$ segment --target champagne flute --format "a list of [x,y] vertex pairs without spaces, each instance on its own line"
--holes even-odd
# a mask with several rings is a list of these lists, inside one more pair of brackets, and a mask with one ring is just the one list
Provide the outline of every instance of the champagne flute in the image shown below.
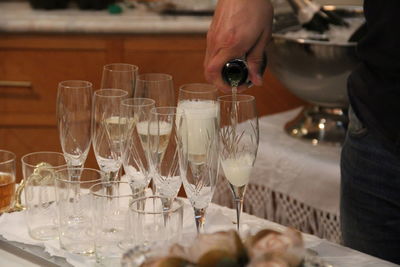
[[66,161],[69,167],[74,169],[75,171],[70,173],[74,178],[79,177],[81,168],[83,167],[87,157],[91,141],[91,124],[92,102],[92,83],[87,81],[73,80],[59,82],[58,86],[57,101],[57,114],[59,134],[63,153]]
[[108,64],[103,67],[101,86],[101,89],[111,88],[115,88],[124,90],[124,91],[128,92],[128,97],[132,97],[134,91],[135,85],[135,81],[138,74],[138,70],[139,68],[135,65],[128,64],[122,63],[111,63],[113,64]]
[[170,106],[175,106],[175,94],[174,90],[173,79],[171,75],[162,73],[147,73],[138,75],[135,88],[134,95],[135,98],[149,98],[155,100],[155,107]]
[[122,101],[126,98],[128,94],[126,91],[119,89],[102,89],[94,92],[93,102],[92,133],[93,147],[97,162],[102,171],[107,174],[107,180],[112,181],[117,180],[119,171],[122,163],[122,154],[125,141],[122,139],[127,136],[123,132],[130,127],[124,126],[131,121],[121,120],[121,110],[120,106]]
[[[170,106],[170,107],[175,106],[175,94],[174,89],[173,78],[171,75],[162,73],[146,73],[138,75],[135,88],[134,95],[135,98],[149,98],[155,100],[155,107]],[[152,191],[154,195],[156,193],[156,189],[154,181],[152,183]],[[152,174],[149,175],[153,176]]]
[[143,187],[147,187],[150,181],[148,155],[149,150],[148,133],[148,128],[150,117],[150,110],[154,108],[155,102],[154,100],[146,98],[129,98],[122,101],[121,106],[121,111],[123,120],[134,122],[132,123],[125,124],[125,126],[130,127],[125,131],[126,135],[126,144],[124,147],[125,150],[123,154],[123,165],[126,175],[128,176],[131,183],[138,184]]
[[214,116],[218,118],[218,114],[217,95],[218,89],[214,85],[202,83],[192,83],[183,85],[179,88],[178,107],[179,110],[184,110],[187,114],[192,113],[196,113],[209,114],[206,116]]
[[178,106],[180,102],[189,101],[195,102],[196,101],[202,101],[215,102],[217,98],[218,90],[214,85],[205,83],[188,83],[190,84],[185,84],[180,87],[179,89],[179,93]]
[[149,155],[153,179],[157,190],[157,194],[161,196],[163,207],[166,209],[170,208],[170,205],[175,198],[181,186],[182,182],[180,176],[177,136],[178,132],[176,121],[179,117],[176,107],[159,107],[157,108],[153,108],[150,113],[150,119],[148,127]]
[[239,232],[240,226],[240,217],[242,209],[244,197],[247,185],[249,181],[252,169],[254,165],[257,153],[259,140],[259,130],[255,99],[253,96],[240,94],[235,96],[231,95],[222,96],[217,99],[220,105],[220,118],[221,122],[220,131],[220,159],[223,172],[230,185],[236,207],[237,215],[237,229]]
[[181,173],[182,182],[186,193],[194,210],[195,221],[198,234],[204,232],[205,216],[206,210],[213,197],[217,181],[219,167],[218,152],[219,143],[218,138],[219,125],[218,118],[215,113],[205,112],[204,113],[189,111],[184,109],[182,118],[179,120],[178,143]]

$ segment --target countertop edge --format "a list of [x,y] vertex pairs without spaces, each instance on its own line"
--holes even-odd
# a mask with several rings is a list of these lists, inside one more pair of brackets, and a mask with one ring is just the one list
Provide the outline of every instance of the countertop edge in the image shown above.
[[106,10],[100,11],[83,11],[73,8],[62,10],[47,11],[31,9],[28,3],[21,2],[9,3],[5,2],[0,4],[0,33],[50,33],[97,34],[202,34],[207,32],[211,21],[211,16],[181,16],[161,15],[157,13],[144,10],[135,10],[127,9],[122,14],[114,15],[109,14]]

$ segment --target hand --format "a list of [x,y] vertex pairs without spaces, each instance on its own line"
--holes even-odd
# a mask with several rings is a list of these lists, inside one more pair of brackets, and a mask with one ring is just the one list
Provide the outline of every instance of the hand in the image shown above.
[[246,56],[249,68],[249,79],[256,85],[262,85],[263,80],[262,76],[264,71],[262,68],[266,45],[270,39],[272,27],[273,12],[273,8],[269,0],[219,0],[215,12],[214,16],[207,35],[207,49],[204,63],[205,75],[208,82],[212,83],[222,90],[227,92],[231,90],[230,86],[223,81],[221,75],[221,71],[224,64],[229,60]]

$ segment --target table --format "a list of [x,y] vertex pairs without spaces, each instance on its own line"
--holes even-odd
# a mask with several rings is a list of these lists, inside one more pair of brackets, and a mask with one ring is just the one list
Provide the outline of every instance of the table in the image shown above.
[[[27,246],[19,243],[19,247],[25,247],[25,253],[21,252],[21,248],[16,247],[12,242],[6,241],[3,236],[0,240],[0,266],[69,266],[86,266],[90,266],[77,256],[66,260],[59,257],[50,257],[48,253],[44,251],[43,246]],[[396,265],[336,244],[309,234],[303,234],[306,247],[311,249],[318,253],[321,259],[335,267],[346,266],[358,267],[359,266],[396,266]],[[236,215],[234,210],[211,203],[207,211],[206,220],[206,232],[234,229],[236,226],[232,223]],[[278,231],[282,231],[285,227],[267,220],[251,215],[244,213],[242,217],[242,230],[255,232],[261,229],[267,228]],[[196,233],[194,221],[193,210],[185,198],[184,217],[184,233]],[[4,227],[15,218],[0,216],[0,236],[5,234]],[[57,241],[46,241],[46,250],[54,254],[62,254],[62,251],[57,251],[54,245]],[[19,231],[28,231],[23,226],[24,220],[18,222]]]
[[[315,146],[309,142],[291,137],[284,132],[284,124],[299,114],[300,108],[272,115],[261,117],[259,121],[260,139],[257,159],[252,174],[251,180],[246,192],[244,204],[244,211],[254,215],[274,221],[284,225],[291,226],[305,232],[339,243],[341,239],[339,225],[340,170],[340,146],[319,145]],[[227,207],[232,207],[232,195],[224,177],[219,181],[214,198],[214,202]]]

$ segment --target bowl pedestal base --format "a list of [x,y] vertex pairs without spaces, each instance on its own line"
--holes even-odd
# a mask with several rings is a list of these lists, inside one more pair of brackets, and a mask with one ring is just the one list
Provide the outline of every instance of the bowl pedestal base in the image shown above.
[[312,105],[308,106],[305,106],[295,118],[285,124],[284,129],[291,136],[308,141],[315,145],[321,144],[340,145],[344,142],[348,123],[347,110],[342,108],[329,108],[316,105]]

